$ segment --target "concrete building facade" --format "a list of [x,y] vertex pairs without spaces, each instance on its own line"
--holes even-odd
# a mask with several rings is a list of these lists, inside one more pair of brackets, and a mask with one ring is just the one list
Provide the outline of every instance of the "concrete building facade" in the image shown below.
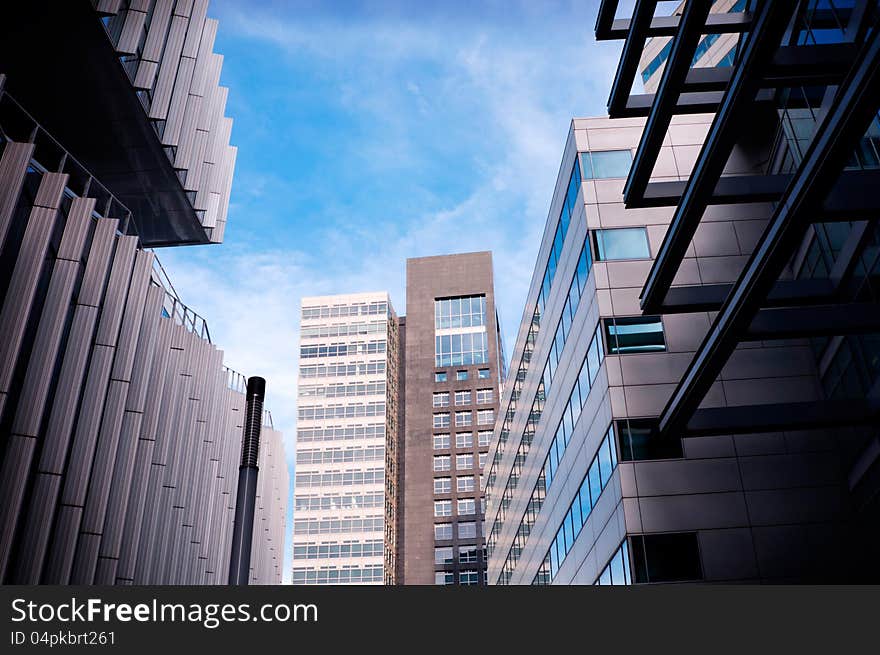
[[504,362],[495,307],[492,256],[489,252],[407,259],[407,305],[405,351],[405,405],[402,492],[402,584],[485,584],[485,545],[482,473],[497,412]]

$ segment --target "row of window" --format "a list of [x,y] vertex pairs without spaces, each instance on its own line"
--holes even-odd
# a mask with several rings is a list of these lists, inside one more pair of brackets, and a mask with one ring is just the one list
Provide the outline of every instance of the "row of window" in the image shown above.
[[486,326],[486,299],[484,294],[475,296],[459,297],[435,300],[435,329],[441,330],[482,326]]
[[364,532],[381,532],[384,528],[384,516],[373,517],[338,519],[294,519],[294,535],[318,534],[334,534]]
[[386,370],[386,363],[384,359],[379,361],[332,364],[315,364],[300,366],[299,373],[300,378],[339,377],[345,377],[383,375]]
[[[460,432],[455,434],[455,445],[457,449],[472,448],[474,444],[473,436],[473,432]],[[444,450],[451,448],[451,436],[448,432],[443,434],[433,434],[433,450]],[[487,447],[491,441],[492,431],[486,430],[477,431],[478,437],[478,447]]]
[[473,545],[465,545],[459,546],[455,549],[450,546],[438,547],[434,549],[434,561],[435,565],[450,565],[455,563],[455,551],[457,551],[458,564],[477,564],[480,553],[482,549],[483,561],[486,561],[486,555],[485,550]]
[[385,445],[376,445],[374,446],[358,447],[342,449],[313,449],[296,451],[296,464],[322,464],[373,461],[384,461]]
[[590,252],[589,243],[585,242],[581,250],[565,302],[550,349],[545,366],[543,379],[548,393],[555,372],[558,367],[562,353],[580,302],[581,296],[589,274],[592,263]]
[[338,418],[350,418],[370,416],[385,416],[385,401],[376,401],[374,402],[357,404],[341,405],[319,406],[308,406],[300,407],[298,411],[298,416],[299,420],[318,420]]
[[[493,425],[495,420],[494,409],[482,409],[476,411],[477,417],[477,425]],[[433,429],[440,429],[450,427],[450,420],[451,416],[449,412],[433,413]],[[455,411],[455,426],[469,426],[473,425],[473,411]]]
[[307,320],[338,317],[368,315],[388,315],[388,307],[386,302],[373,302],[371,303],[355,303],[343,305],[302,307],[302,319]]
[[303,511],[338,510],[371,508],[384,507],[385,498],[383,492],[339,494],[316,496],[295,496],[295,511]]
[[526,543],[543,505],[546,495],[546,485],[544,468],[539,475],[529,501],[518,528],[510,549],[497,579],[497,585],[508,585]]
[[603,490],[607,485],[617,464],[616,450],[614,446],[614,426],[610,426],[582,481],[578,492],[572,501],[545,559],[545,563],[549,564],[549,575],[550,581],[555,576],[561,564],[570,550]]
[[[459,370],[455,372],[455,381],[465,381],[469,379],[469,372],[466,370]],[[434,382],[448,382],[448,376],[446,371],[437,371],[434,375]],[[478,371],[478,379],[490,379],[491,371],[487,368],[480,368]]]
[[510,434],[510,429],[524,382],[540,327],[541,317],[550,292],[572,215],[577,208],[578,196],[581,186],[581,170],[578,157],[576,157],[569,178],[565,199],[560,210],[553,241],[550,251],[527,335],[526,341],[514,381],[511,395],[500,432],[498,441],[487,480],[486,496],[490,498],[497,476],[497,468],[503,458],[504,450]]
[[[459,493],[473,492],[477,491],[474,475],[468,475],[466,476],[456,476],[456,491]],[[433,479],[434,494],[442,494],[451,493],[452,489],[452,477],[441,477]]]
[[371,425],[338,426],[316,427],[305,427],[297,429],[297,443],[305,442],[328,441],[367,440],[385,437],[385,427],[384,422],[379,424]]
[[[460,471],[473,469],[474,457],[472,453],[464,453],[455,455],[456,470]],[[443,454],[445,455],[435,455],[433,458],[433,471],[438,472],[451,471],[451,455]],[[487,453],[479,453],[479,468],[482,469],[485,464]]]
[[354,397],[372,395],[384,395],[386,391],[386,384],[383,380],[379,382],[321,385],[300,385],[298,393],[299,397],[313,398],[329,398]]
[[476,522],[472,521],[459,521],[455,523],[434,523],[434,535],[435,541],[453,540],[453,526],[457,526],[458,540],[475,539],[477,535],[476,526]]
[[[476,389],[476,404],[488,404],[494,402],[494,391],[492,388]],[[473,398],[473,392],[469,390],[454,391],[454,405],[471,405]],[[444,407],[450,405],[450,392],[446,391],[433,393],[432,403],[434,407]]]
[[545,402],[544,383],[542,378],[538,385],[533,403],[526,422],[514,460],[513,465],[498,507],[487,541],[487,546],[490,557],[493,552],[499,535],[506,519],[506,513],[510,505],[520,477],[542,414]]
[[435,366],[442,367],[477,365],[488,363],[488,336],[485,329],[477,332],[469,332],[458,334],[449,334],[435,335]]
[[383,582],[383,565],[369,567],[357,568],[325,569],[293,569],[292,584],[359,584]]
[[583,407],[586,403],[590,391],[604,360],[604,352],[600,330],[597,325],[577,377],[573,384],[569,399],[564,409],[548,452],[546,463],[546,482],[548,490],[552,484],[558,465],[572,436],[574,427],[577,423]]
[[386,352],[386,340],[379,341],[361,342],[356,342],[345,344],[338,344],[307,346],[301,346],[300,351],[300,359],[313,358],[336,357],[363,354],[378,354]]
[[296,472],[296,489],[311,487],[332,486],[346,486],[380,484],[384,483],[384,467],[372,469],[347,471],[301,472]]
[[625,538],[620,546],[601,572],[594,583],[596,585],[631,585],[632,583],[628,543]]
[[387,329],[387,321],[379,321],[381,322],[358,323],[354,323],[326,326],[303,326],[301,329],[301,339],[314,338],[339,337],[347,336],[385,333]]
[[[481,573],[479,570],[463,570],[458,572],[458,584],[463,586],[480,585]],[[435,585],[456,585],[455,572],[450,571],[448,572],[435,572]]]
[[381,538],[362,542],[340,543],[327,543],[303,545],[293,545],[293,559],[325,559],[370,557],[383,556],[384,542]]
[[[477,513],[477,503],[475,498],[461,498],[457,500],[457,516],[473,515]],[[434,500],[434,517],[448,517],[452,516],[452,506],[453,500]]]

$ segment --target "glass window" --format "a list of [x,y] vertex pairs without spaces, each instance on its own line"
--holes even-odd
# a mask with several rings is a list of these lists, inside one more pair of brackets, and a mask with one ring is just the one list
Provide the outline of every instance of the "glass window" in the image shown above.
[[433,395],[433,407],[444,407],[449,405],[449,392],[434,392]]
[[476,296],[460,297],[435,300],[435,329],[445,329],[480,326],[485,325],[486,312],[485,307],[485,296]]
[[472,394],[470,390],[463,391],[455,391],[455,405],[470,405],[472,398]]
[[693,533],[675,533],[671,534],[641,535],[631,537],[632,558],[636,583],[651,583],[685,581],[702,579],[697,535]]
[[438,500],[434,502],[434,517],[447,517],[452,515],[452,500]]
[[492,431],[484,430],[478,431],[478,447],[488,447],[491,441],[492,435]]
[[451,467],[451,459],[450,455],[436,455],[433,459],[433,471],[449,471]]
[[473,468],[473,454],[467,453],[469,454],[460,454],[456,455],[456,470],[467,470]]
[[484,410],[478,410],[478,425],[490,425],[494,423],[494,409],[486,409]]
[[478,549],[474,546],[461,546],[458,548],[459,560],[459,564],[475,564],[478,560]]
[[436,494],[451,493],[451,478],[447,477],[443,478],[434,478],[434,493]]
[[471,476],[457,476],[457,492],[473,492],[475,488],[474,476],[470,475]]
[[445,372],[435,372],[434,376],[435,382],[446,382],[447,380],[447,373]]
[[477,404],[487,404],[493,402],[494,398],[493,389],[489,388],[487,389],[477,389],[476,394],[476,400]]
[[628,150],[597,151],[582,153],[584,179],[595,179],[624,178],[628,177],[632,161],[632,152]]
[[465,411],[461,412],[455,412],[455,426],[468,426],[472,425],[473,420],[471,411]]
[[459,575],[460,585],[478,585],[480,582],[480,575],[479,571],[475,570],[465,570],[461,571]]
[[438,413],[433,415],[433,428],[442,428],[449,427],[450,423],[450,415],[447,411],[447,413]]
[[593,231],[596,254],[596,259],[600,261],[638,259],[650,259],[650,252],[646,228],[642,227],[634,228],[602,229]]
[[453,564],[453,547],[440,547],[434,549],[435,557],[435,564],[438,565]]
[[659,316],[634,317],[603,319],[609,354],[624,354],[666,351],[662,321]]
[[482,369],[478,369],[478,378],[481,379],[489,379],[490,377],[490,369],[486,368],[480,368]]
[[437,450],[440,449],[446,449],[450,448],[450,434],[434,434],[433,437],[433,449]]
[[683,453],[680,438],[660,438],[656,430],[656,421],[652,419],[629,419],[616,422],[620,457],[621,461],[637,461],[678,458],[682,457]]
[[465,448],[473,448],[473,434],[469,432],[465,433],[456,433],[456,448],[462,449]]
[[434,525],[434,536],[435,540],[448,540],[453,538],[452,523],[438,523]]
[[457,504],[457,508],[459,516],[466,515],[474,514],[476,511],[475,499],[471,498],[466,498],[462,499],[458,499]]
[[468,371],[466,370],[460,370],[456,372],[456,380],[459,381],[463,381],[468,379]]
[[476,538],[476,523],[472,521],[468,522],[458,522],[458,533],[459,539],[467,539]]
[[481,452],[483,453],[479,453],[479,468],[482,469],[485,467],[486,462],[487,458],[487,453],[485,452]]
[[454,572],[435,572],[435,585],[454,585]]

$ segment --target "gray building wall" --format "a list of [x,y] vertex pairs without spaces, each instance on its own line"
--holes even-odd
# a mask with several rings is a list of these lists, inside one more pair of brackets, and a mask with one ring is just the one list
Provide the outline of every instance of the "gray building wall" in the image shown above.
[[[827,430],[683,439],[683,458],[619,463],[552,580],[553,584],[593,584],[627,535],[697,533],[702,579],[713,581],[770,581],[839,579],[846,564],[836,559],[848,536],[848,515],[843,498],[846,484],[836,444]],[[707,312],[662,316],[666,351],[606,356],[585,401],[545,499],[509,583],[532,584],[604,436],[615,419],[657,417],[711,324]],[[601,318],[642,315],[637,300],[652,260],[594,261],[547,397],[531,449],[490,558],[488,577],[490,584],[497,582],[552,442],[591,338]],[[582,245],[590,246],[589,230],[645,225],[652,255],[656,254],[673,212],[670,208],[625,209],[621,198],[625,178],[583,180],[535,347],[511,434],[517,436],[502,448],[498,478],[488,492],[487,526],[493,522],[552,340]],[[753,342],[739,347],[702,405],[717,407],[817,399],[822,396],[813,357],[807,340]],[[759,237],[772,208],[766,204],[709,207],[674,285],[734,282]],[[575,153],[636,148],[642,129],[641,119],[574,119],[513,359],[515,365],[522,351]],[[705,116],[674,117],[651,181],[687,179],[712,117]],[[748,156],[733,156],[727,172],[750,170]],[[505,408],[511,391],[507,388],[501,405]]]
[[[401,470],[403,477],[403,527],[402,534],[403,584],[435,584],[435,571],[470,569],[484,569],[481,554],[479,564],[458,566],[457,556],[453,565],[434,566],[434,546],[450,546],[454,549],[464,543],[473,543],[481,550],[485,542],[480,505],[481,492],[479,458],[488,448],[478,446],[477,431],[493,427],[477,425],[476,417],[468,430],[474,433],[474,447],[460,450],[455,448],[455,424],[443,429],[433,429],[433,414],[439,410],[448,411],[454,416],[456,409],[492,408],[497,418],[500,368],[491,252],[465,254],[407,259],[407,299],[405,353],[405,463]],[[486,326],[489,348],[489,361],[483,365],[435,367],[435,299],[481,294],[486,296]],[[458,498],[475,497],[477,508],[476,516],[435,519],[433,505],[435,498],[452,499],[454,507]],[[435,522],[457,522],[459,518],[477,523],[477,539],[458,540],[455,530],[455,539],[435,542],[433,527]],[[455,454],[469,452],[474,454],[474,470],[462,473],[472,473],[477,480],[475,492],[458,494],[456,488]],[[494,390],[492,403],[477,405],[475,395],[472,405],[456,408],[453,398],[455,390],[474,390],[491,386]],[[452,462],[451,472],[433,472],[433,456],[449,452]],[[452,494],[434,495],[433,482],[434,477],[452,477]],[[432,435],[436,433],[450,433],[452,448],[435,451]],[[432,395],[438,391],[449,391],[450,405],[441,409],[433,407]],[[434,382],[435,371],[447,371],[448,382]],[[477,372],[479,368],[490,368],[490,379],[478,379]],[[467,381],[456,381],[457,370],[468,370]]]

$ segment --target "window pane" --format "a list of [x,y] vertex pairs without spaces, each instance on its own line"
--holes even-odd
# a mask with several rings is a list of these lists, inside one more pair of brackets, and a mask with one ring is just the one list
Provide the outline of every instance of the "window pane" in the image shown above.
[[665,344],[662,320],[657,316],[603,319],[610,354],[621,354],[665,351]]
[[591,152],[593,177],[596,179],[611,178],[624,178],[628,176],[632,160],[632,154],[630,150],[617,150],[609,151]]
[[598,260],[612,260],[645,259],[650,258],[650,252],[646,228],[630,228],[599,230],[594,231],[596,250]]

